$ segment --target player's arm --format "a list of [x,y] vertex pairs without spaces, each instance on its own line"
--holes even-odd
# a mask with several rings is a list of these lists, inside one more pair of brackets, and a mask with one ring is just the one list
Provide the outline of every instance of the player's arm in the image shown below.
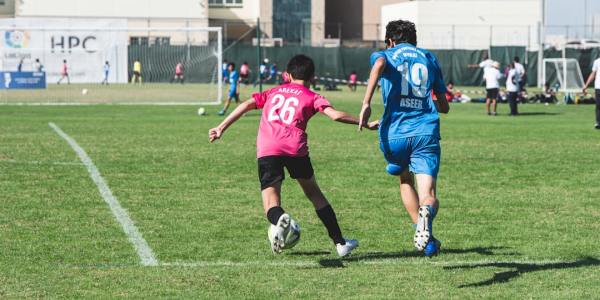
[[433,101],[435,104],[436,108],[439,113],[443,113],[445,114],[449,112],[450,108],[449,103],[444,92],[435,92],[436,98],[438,99]]
[[362,130],[363,127],[367,127],[371,112],[370,104],[371,104],[372,97],[377,86],[380,77],[385,67],[385,60],[382,56],[375,61],[372,67],[368,81],[366,90],[361,111],[359,117],[359,130]]
[[[334,121],[343,123],[347,124],[351,124],[358,125],[359,123],[359,119],[352,115],[343,111],[339,111],[331,107],[327,107],[321,112]],[[372,122],[364,126],[369,129],[373,130],[378,128],[378,122]]]
[[583,88],[583,93],[585,94],[587,93],[587,89],[588,87],[592,82],[595,78],[596,74],[597,71],[592,71],[587,80]]
[[237,106],[235,110],[230,114],[216,127],[209,130],[209,141],[211,143],[217,139],[220,139],[225,130],[240,118],[244,114],[247,112],[257,108],[256,103],[254,98],[247,100]]

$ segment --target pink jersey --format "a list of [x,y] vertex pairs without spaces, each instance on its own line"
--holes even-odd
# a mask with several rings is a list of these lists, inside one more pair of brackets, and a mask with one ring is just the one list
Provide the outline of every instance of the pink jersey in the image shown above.
[[65,62],[62,67],[62,75],[64,75],[68,74],[68,66]]
[[356,83],[357,79],[357,75],[355,74],[351,74],[349,78],[349,81],[352,83]]
[[240,68],[240,74],[243,75],[248,75],[249,73],[249,66],[246,64],[242,64],[242,66]]
[[308,144],[306,130],[309,119],[318,112],[322,112],[326,107],[331,107],[331,103],[322,96],[301,85],[293,83],[287,83],[261,93],[254,93],[253,97],[256,103],[257,108],[262,109],[262,113],[257,140],[257,157],[272,156],[288,156],[299,157],[308,155]]
[[176,66],[175,71],[176,74],[182,74],[183,70],[183,65],[180,63],[179,62]]

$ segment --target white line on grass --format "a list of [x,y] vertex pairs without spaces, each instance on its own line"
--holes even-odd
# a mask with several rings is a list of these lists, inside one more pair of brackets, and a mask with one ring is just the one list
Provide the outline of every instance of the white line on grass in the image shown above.
[[464,261],[443,261],[420,258],[410,258],[412,259],[400,258],[368,259],[361,259],[353,260],[330,258],[332,259],[325,259],[320,262],[316,260],[314,261],[283,261],[279,260],[267,261],[207,261],[185,262],[161,262],[159,266],[168,267],[200,268],[215,267],[228,267],[232,268],[255,267],[310,267],[335,266],[336,262],[340,262],[340,266],[353,265],[427,265],[446,267],[469,266],[491,264],[533,264],[537,265],[575,262],[571,259],[567,260],[559,260],[555,259],[549,260],[486,260]]
[[159,263],[150,247],[137,228],[125,209],[120,204],[117,199],[112,193],[99,171],[91,159],[87,154],[84,149],[79,146],[76,141],[59,128],[56,124],[50,122],[49,126],[71,146],[87,169],[91,178],[97,186],[100,193],[104,200],[109,206],[113,214],[122,227],[129,240],[134,246],[143,266],[157,266]]
[[10,160],[4,160],[0,159],[0,163],[22,164],[45,165],[47,164],[50,165],[72,165],[79,166],[83,165],[82,163],[78,162],[68,162],[48,161],[23,161],[8,159]]

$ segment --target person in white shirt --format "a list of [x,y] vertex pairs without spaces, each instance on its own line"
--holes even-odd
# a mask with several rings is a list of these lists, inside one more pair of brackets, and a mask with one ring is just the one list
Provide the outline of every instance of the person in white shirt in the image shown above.
[[487,68],[492,68],[492,66],[494,62],[492,59],[490,59],[487,51],[484,51],[483,56],[483,60],[478,64],[468,64],[467,66],[470,68],[481,68],[485,70]]
[[520,58],[517,56],[514,57],[514,62],[515,68],[517,72],[519,75],[519,83],[518,81],[519,88],[519,92],[524,91],[526,84],[526,79],[525,74],[526,76],[526,70],[522,64],[520,62]]
[[595,109],[596,115],[596,121],[595,128],[600,130],[600,57],[593,62],[592,71],[587,80],[583,88],[583,93],[586,94],[587,89],[591,82],[595,81],[594,85],[595,91],[595,99],[596,105]]
[[[500,64],[497,62],[493,62],[491,68],[485,68],[483,77],[486,84],[486,104],[487,114],[497,116],[497,101],[499,90],[500,85],[498,80],[503,77],[500,71],[499,72]],[[490,104],[494,105],[493,106],[493,112],[490,111]]]
[[43,72],[43,66],[40,61],[39,58],[36,58],[34,64],[34,71],[37,72]]
[[508,94],[508,100],[510,108],[510,116],[514,116],[518,115],[517,100],[519,89],[519,74],[516,69],[514,63],[509,63],[509,71],[507,77],[506,83],[506,87]]

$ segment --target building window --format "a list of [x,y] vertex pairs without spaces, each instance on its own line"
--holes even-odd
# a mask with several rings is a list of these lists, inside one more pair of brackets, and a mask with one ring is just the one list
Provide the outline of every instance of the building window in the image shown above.
[[149,37],[145,36],[141,37],[137,36],[132,36],[134,37],[130,37],[130,45],[141,46],[165,46],[170,45],[170,37]]
[[209,6],[212,7],[242,7],[243,5],[243,0],[209,0]]

